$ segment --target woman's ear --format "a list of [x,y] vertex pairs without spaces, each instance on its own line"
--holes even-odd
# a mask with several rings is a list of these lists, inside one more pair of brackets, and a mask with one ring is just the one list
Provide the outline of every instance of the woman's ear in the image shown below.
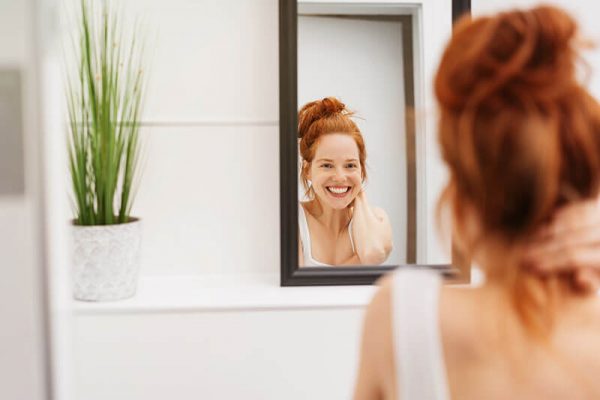
[[306,160],[303,160],[302,165],[302,169],[304,172],[305,177],[306,175],[307,180],[311,180],[310,165]]

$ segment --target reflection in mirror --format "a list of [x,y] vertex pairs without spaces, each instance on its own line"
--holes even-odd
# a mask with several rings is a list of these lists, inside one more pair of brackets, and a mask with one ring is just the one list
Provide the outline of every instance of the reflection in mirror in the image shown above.
[[298,239],[299,267],[400,265],[416,263],[416,206],[415,133],[412,112],[414,107],[412,55],[412,16],[407,9],[348,4],[298,3],[298,12],[298,161],[299,194],[298,217]]

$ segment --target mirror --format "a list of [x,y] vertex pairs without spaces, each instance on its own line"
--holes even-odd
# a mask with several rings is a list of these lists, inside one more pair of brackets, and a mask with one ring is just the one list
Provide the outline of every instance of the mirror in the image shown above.
[[[432,194],[439,192],[440,182],[435,186],[429,176],[440,168],[430,161],[431,145],[426,138],[433,125],[429,121],[427,129],[417,113],[431,103],[431,96],[425,92],[425,74],[433,72],[434,63],[424,47],[428,42],[424,36],[444,29],[433,19],[434,4],[395,2],[347,2],[289,1],[281,0],[280,5],[281,222],[282,244],[282,285],[345,284],[371,283],[383,273],[399,266],[414,265],[439,269],[449,276],[458,276],[455,260],[432,263],[430,255],[437,251],[432,212],[435,204]],[[465,1],[454,1],[452,7],[446,7],[448,34],[451,20],[470,8]],[[443,36],[429,43],[443,44]],[[438,7],[437,14],[444,14],[444,9]]]
[[[302,113],[304,117],[322,107],[324,98],[333,97],[343,109],[328,116],[323,116],[312,122],[313,135],[322,135],[307,149],[307,138],[299,139],[299,222],[301,267],[329,265],[388,265],[411,264],[416,262],[415,134],[412,113],[414,102],[412,67],[412,15],[387,15],[377,6],[356,8],[343,3],[336,7],[298,3],[298,109],[311,102],[317,102]],[[379,253],[375,258],[366,254],[370,249],[359,249],[362,236],[377,236],[369,246]],[[327,134],[335,125],[347,133],[346,137]],[[343,225],[344,231],[336,238],[330,224]],[[309,188],[301,182],[308,174],[314,175]],[[315,190],[315,181],[320,179],[326,188]],[[357,132],[355,139],[345,140],[353,129]],[[349,154],[343,158],[344,143],[348,145]],[[363,142],[360,152],[356,140]],[[320,124],[328,128],[315,129]],[[304,145],[306,154],[300,150]],[[331,185],[340,185],[335,190]],[[361,167],[361,156],[365,158]]]

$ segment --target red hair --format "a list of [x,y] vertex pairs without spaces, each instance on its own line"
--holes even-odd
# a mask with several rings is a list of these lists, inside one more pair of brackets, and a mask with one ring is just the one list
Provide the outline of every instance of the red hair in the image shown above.
[[[444,53],[435,78],[435,92],[440,109],[439,140],[443,157],[450,171],[449,183],[439,202],[439,210],[446,204],[452,215],[456,234],[461,235],[465,204],[474,210],[485,238],[499,238],[511,248],[516,250],[534,232],[550,220],[557,208],[571,201],[597,196],[600,179],[600,106],[577,80],[575,75],[578,58],[576,42],[577,24],[567,13],[555,7],[541,6],[525,11],[517,10],[474,19],[464,18],[458,23]],[[551,279],[544,281],[528,273],[520,265],[517,251],[516,256],[500,255],[499,262],[486,272],[491,276],[499,277],[512,288],[515,306],[526,326],[537,331],[548,331],[552,315],[548,306],[557,294]]]
[[363,181],[367,178],[366,167],[366,150],[363,138],[361,133],[357,126],[351,118],[353,113],[347,110],[345,105],[341,101],[334,97],[328,97],[323,99],[307,103],[301,109],[298,114],[298,126],[299,148],[301,158],[308,163],[301,171],[300,179],[308,195],[311,191],[308,182],[308,169],[314,157],[319,140],[322,136],[329,134],[338,133],[350,135],[356,142],[359,152],[359,160],[361,168]]

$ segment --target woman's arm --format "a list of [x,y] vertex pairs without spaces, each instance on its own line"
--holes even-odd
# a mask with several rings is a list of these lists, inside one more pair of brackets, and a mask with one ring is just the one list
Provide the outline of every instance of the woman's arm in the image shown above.
[[369,205],[364,190],[354,199],[352,235],[356,253],[360,261],[364,265],[378,265],[384,263],[392,249],[392,231],[387,214],[381,209],[377,208],[373,208]]
[[381,285],[366,310],[364,318],[361,342],[360,356],[353,400],[379,400],[396,398],[393,394],[397,389],[395,367],[393,359],[394,350],[392,344],[392,327],[390,307],[391,301],[391,282],[389,274],[376,284]]

